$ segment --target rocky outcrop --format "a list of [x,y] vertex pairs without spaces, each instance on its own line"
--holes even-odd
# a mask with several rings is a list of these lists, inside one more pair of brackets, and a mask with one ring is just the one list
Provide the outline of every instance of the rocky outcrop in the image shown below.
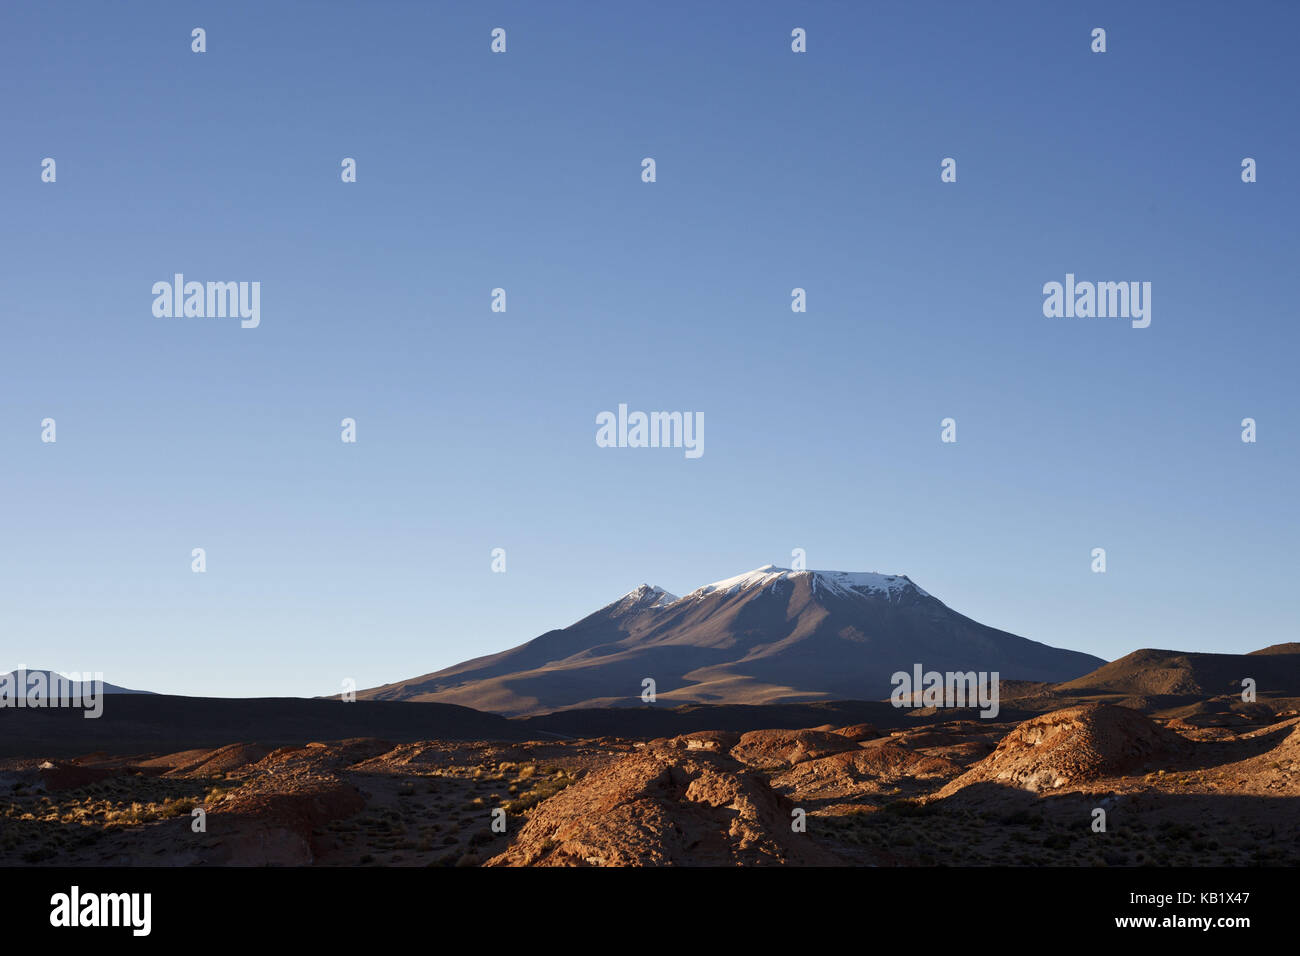
[[793,803],[773,791],[761,775],[720,754],[663,747],[626,756],[612,765],[592,773],[536,808],[510,848],[487,862],[488,866],[583,866],[819,864],[834,863],[836,859],[812,843],[807,833],[792,832]]

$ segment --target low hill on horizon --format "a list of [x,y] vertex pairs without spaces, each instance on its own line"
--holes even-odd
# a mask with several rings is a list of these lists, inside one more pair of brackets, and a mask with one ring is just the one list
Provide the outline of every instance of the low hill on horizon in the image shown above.
[[[16,685],[19,692],[15,696],[23,697],[23,687],[31,688],[33,676],[39,676],[44,682],[45,687],[53,686],[56,678],[62,680],[71,694],[78,695],[83,694],[83,685],[87,685],[91,682],[68,680],[59,672],[47,669],[27,668],[0,674],[0,686]],[[140,695],[150,695],[156,692],[126,688],[104,681],[101,686],[101,692],[105,694]]]
[[1056,695],[1118,694],[1139,697],[1162,696],[1210,696],[1240,694],[1242,679],[1253,678],[1258,694],[1280,697],[1300,697],[1300,644],[1280,644],[1245,654],[1224,654],[1155,649],[1140,649],[1073,680],[1060,683],[1052,690]]

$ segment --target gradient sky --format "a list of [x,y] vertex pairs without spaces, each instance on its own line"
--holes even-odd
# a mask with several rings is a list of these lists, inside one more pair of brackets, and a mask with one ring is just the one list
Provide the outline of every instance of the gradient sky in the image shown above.
[[[679,593],[806,550],[810,567],[904,573],[959,612],[1029,638],[1113,658],[1142,647],[1241,652],[1298,637],[1296,376],[1297,132],[1294,4],[976,4],[14,3],[0,11],[3,346],[0,357],[0,665],[97,671],[122,686],[209,696],[316,695],[408,677],[508,647],[570,623],[645,581]],[[619,405],[705,413],[705,453],[596,447],[595,416]],[[1152,323],[1043,317],[1041,286],[1070,272],[1082,279],[1152,282]],[[179,271],[191,279],[261,281],[262,322],[153,317],[151,285]],[[489,53],[490,29],[508,29],[508,53]],[[1092,27],[1108,29],[1108,53],[1089,52]],[[341,158],[357,158],[358,183],[340,183]],[[939,161],[957,158],[958,183],[940,183]],[[340,442],[341,418],[358,420],[358,444]],[[189,52],[192,27],[207,29],[208,53]],[[1091,548],[1107,548],[1108,573],[1091,573]],[[789,52],[794,26],[808,30],[808,53]],[[490,572],[492,548],[507,548],[508,573]],[[794,286],[808,289],[808,313],[790,312]],[[208,573],[191,573],[191,548],[207,549]],[[1258,160],[1258,183],[1240,182],[1244,156]],[[1258,420],[1258,444],[1239,440],[1245,416]],[[488,309],[495,286],[507,288],[508,313]],[[57,444],[39,441],[44,417],[58,420]],[[958,420],[958,443],[938,440],[946,416]],[[657,159],[658,182],[640,182],[644,156]],[[45,156],[57,159],[58,182],[39,181]]]

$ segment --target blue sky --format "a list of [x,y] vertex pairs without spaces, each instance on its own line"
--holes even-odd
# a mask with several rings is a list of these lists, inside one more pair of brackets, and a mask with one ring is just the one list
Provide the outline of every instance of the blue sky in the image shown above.
[[[1038,640],[1114,658],[1142,646],[1240,652],[1296,638],[1296,235],[1294,5],[1214,5],[880,4],[13,4],[0,14],[6,133],[0,152],[0,272],[5,298],[0,374],[0,665],[101,671],[116,684],[208,696],[316,695],[408,677],[510,646],[569,623],[645,581],[678,593],[807,550],[809,567],[900,572],[974,619]],[[151,285],[180,271],[190,279],[261,281],[261,327],[241,330],[236,319],[154,318]],[[1152,323],[1043,317],[1042,286],[1070,272],[1082,279],[1152,282]],[[596,447],[595,415],[618,407],[704,412],[706,452]],[[508,53],[489,52],[491,28],[507,29]],[[791,28],[808,30],[808,53],[790,52]],[[939,182],[941,158],[957,159],[958,182]],[[1107,574],[1090,572],[1092,548],[1107,548]],[[341,158],[357,159],[358,182],[340,182]],[[791,288],[807,289],[808,312],[790,312]],[[1258,183],[1240,182],[1244,156],[1258,160]],[[939,422],[956,418],[958,442],[941,444]],[[358,421],[356,445],[339,441],[344,416]],[[507,289],[508,312],[489,311],[492,288]],[[206,548],[208,572],[190,573],[193,547]],[[1258,443],[1239,440],[1245,416],[1258,420]],[[1095,26],[1108,30],[1106,54],[1088,49]],[[207,53],[190,52],[193,27],[207,29]],[[56,158],[57,183],[40,182],[42,158]],[[489,570],[494,547],[507,549],[507,574]],[[57,419],[57,443],[39,441],[44,417]],[[657,160],[657,183],[640,181],[645,156]]]

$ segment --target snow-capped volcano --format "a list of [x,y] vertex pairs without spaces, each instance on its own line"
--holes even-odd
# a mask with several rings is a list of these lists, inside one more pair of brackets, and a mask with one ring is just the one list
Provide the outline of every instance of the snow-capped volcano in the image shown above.
[[570,707],[640,705],[644,679],[654,680],[658,700],[669,706],[680,703],[767,703],[835,699],[883,699],[889,695],[891,674],[921,664],[928,670],[998,672],[1004,679],[1066,681],[1092,671],[1104,661],[1090,655],[1055,648],[980,624],[956,612],[900,574],[782,569],[769,565],[695,589],[681,597],[645,583],[568,627],[551,631],[514,648],[426,675],[360,692],[362,698],[449,702],[510,715],[537,713]]

